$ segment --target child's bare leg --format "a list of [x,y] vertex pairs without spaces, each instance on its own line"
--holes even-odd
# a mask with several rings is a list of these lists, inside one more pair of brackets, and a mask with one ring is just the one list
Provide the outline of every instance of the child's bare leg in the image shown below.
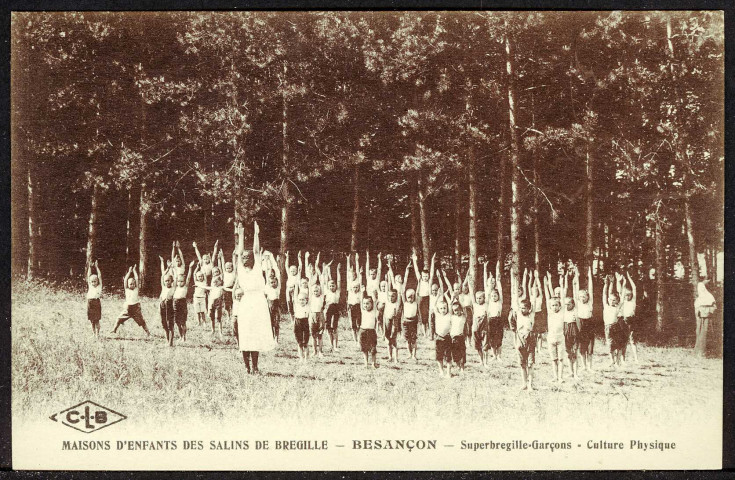
[[368,352],[362,352],[363,354],[364,359],[364,363],[365,367],[369,367],[369,356]]
[[439,375],[443,377],[444,375],[444,368],[443,363],[441,360],[437,360],[437,364],[439,372]]
[[374,349],[371,353],[372,362],[373,368],[377,368],[378,366],[376,360],[376,350]]
[[533,383],[533,364],[529,364],[527,367],[527,374],[526,374],[528,382],[528,389],[530,390],[534,390]]

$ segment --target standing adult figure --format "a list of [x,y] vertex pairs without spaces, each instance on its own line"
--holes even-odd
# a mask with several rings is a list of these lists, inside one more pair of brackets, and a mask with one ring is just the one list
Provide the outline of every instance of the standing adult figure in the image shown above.
[[705,282],[700,281],[697,286],[697,297],[694,303],[696,318],[697,322],[696,327],[696,336],[695,351],[698,355],[705,356],[712,345],[707,345],[713,341],[709,337],[714,333],[710,330],[715,326],[711,325],[716,307],[716,301],[714,297],[707,289]]
[[239,350],[242,352],[248,373],[258,374],[258,361],[259,353],[275,349],[275,341],[271,324],[270,314],[265,294],[266,283],[262,272],[261,251],[259,240],[259,225],[254,221],[253,250],[244,250],[244,229],[242,224],[238,224],[238,255],[237,282],[243,294],[237,308]]

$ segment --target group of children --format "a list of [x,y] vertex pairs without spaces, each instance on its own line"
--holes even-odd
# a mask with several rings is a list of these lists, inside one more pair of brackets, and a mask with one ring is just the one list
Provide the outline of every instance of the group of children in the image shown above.
[[[591,269],[587,272],[587,289],[580,289],[580,271],[571,262],[555,287],[551,273],[542,278],[536,270],[525,270],[520,284],[511,281],[511,300],[507,324],[502,319],[504,301],[499,261],[492,275],[484,262],[483,284],[473,290],[470,275],[462,277],[458,271],[453,283],[445,270],[436,269],[436,254],[432,257],[428,269],[420,270],[415,253],[409,260],[402,275],[393,271],[393,256],[377,255],[377,266],[371,267],[368,251],[363,270],[358,253],[346,258],[347,315],[354,342],[359,345],[366,367],[377,367],[376,356],[379,336],[386,342],[389,362],[398,363],[398,338],[403,337],[410,359],[417,363],[417,343],[419,332],[434,343],[436,364],[440,375],[450,377],[453,366],[463,373],[467,359],[467,348],[474,348],[483,367],[500,358],[506,324],[512,332],[522,371],[522,388],[533,388],[533,368],[536,353],[546,340],[555,381],[563,382],[564,363],[568,363],[572,378],[578,379],[578,354],[585,370],[591,370],[595,338],[593,319],[593,281]],[[212,254],[200,254],[197,244],[193,243],[197,258],[186,267],[179,242],[173,242],[170,261],[159,257],[161,269],[159,307],[161,322],[169,345],[173,345],[176,331],[185,342],[188,312],[187,293],[193,275],[194,281],[193,304],[199,325],[210,323],[212,335],[221,334],[223,314],[230,318],[237,339],[237,304],[244,294],[237,284],[237,255],[227,262],[216,241]],[[311,340],[314,356],[323,357],[323,334],[326,329],[332,351],[339,352],[339,328],[342,274],[340,263],[332,276],[332,261],[321,263],[319,253],[312,264],[308,251],[304,256],[299,252],[296,265],[292,263],[288,252],[285,257],[286,285],[286,310],[291,319],[301,362],[309,357]],[[629,275],[616,274],[615,278],[605,277],[602,296],[605,333],[612,365],[619,365],[625,358],[629,344],[637,361],[636,285]],[[263,292],[269,308],[272,333],[277,343],[280,333],[281,307],[281,285],[277,258],[262,250],[258,256],[263,274]],[[124,276],[125,309],[119,316],[112,333],[131,318],[150,335],[141,311],[138,290],[138,272],[133,265]],[[88,271],[88,315],[95,335],[99,336],[101,273],[95,261]],[[407,288],[411,271],[414,275],[415,288]],[[383,272],[383,259],[387,264],[387,271]]]

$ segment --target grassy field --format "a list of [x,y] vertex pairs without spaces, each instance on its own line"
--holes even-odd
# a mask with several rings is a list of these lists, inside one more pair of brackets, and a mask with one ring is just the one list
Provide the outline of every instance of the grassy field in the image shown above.
[[282,342],[277,350],[261,356],[262,376],[248,376],[227,322],[224,340],[213,339],[206,327],[198,327],[190,310],[188,342],[167,347],[154,299],[144,299],[142,310],[153,335],[150,339],[130,320],[115,337],[108,334],[123,303],[121,296],[103,297],[102,339],[94,339],[86,315],[85,295],[25,282],[14,282],[12,294],[12,397],[14,421],[43,417],[86,398],[122,411],[146,412],[130,421],[164,423],[184,413],[188,418],[222,420],[236,414],[241,420],[275,418],[296,423],[313,419],[315,412],[329,412],[324,421],[342,422],[350,419],[356,410],[375,409],[375,421],[431,422],[439,426],[465,422],[479,425],[513,421],[517,426],[551,424],[606,427],[623,422],[639,425],[662,426],[677,418],[695,423],[716,409],[721,409],[722,359],[697,359],[689,349],[640,346],[640,362],[615,370],[609,369],[603,343],[598,338],[595,357],[596,373],[580,372],[580,382],[553,383],[549,355],[545,350],[537,354],[535,392],[519,392],[520,372],[509,332],[505,336],[503,358],[488,369],[482,369],[474,352],[469,352],[466,374],[448,379],[438,378],[433,361],[433,343],[419,336],[419,363],[407,363],[405,346],[399,338],[403,362],[396,366],[388,363],[386,342],[379,340],[377,371],[364,368],[361,355],[346,328],[348,321],[341,319],[342,349],[334,355],[327,346],[324,357],[299,364],[290,320],[282,319]]

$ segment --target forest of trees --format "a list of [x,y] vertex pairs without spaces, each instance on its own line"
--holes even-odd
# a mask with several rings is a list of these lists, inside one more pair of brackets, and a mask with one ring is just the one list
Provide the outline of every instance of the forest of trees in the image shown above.
[[[717,253],[723,251],[724,151],[724,32],[721,12],[516,12],[276,12],[14,13],[12,19],[11,94],[13,272],[43,278],[82,280],[86,262],[99,258],[107,279],[122,277],[127,265],[139,262],[145,288],[157,286],[157,254],[165,255],[176,238],[189,250],[192,240],[209,249],[217,238],[230,252],[235,221],[261,223],[261,242],[271,251],[321,250],[323,258],[357,250],[408,255],[413,249],[425,263],[433,252],[475,274],[478,261],[502,259],[509,276],[530,265],[555,271],[558,260],[570,259],[605,273],[628,266],[640,273],[655,267],[659,292],[681,263],[693,288],[699,276],[697,256],[703,254],[709,277],[716,271]],[[663,330],[666,317],[660,294],[656,330]]]

